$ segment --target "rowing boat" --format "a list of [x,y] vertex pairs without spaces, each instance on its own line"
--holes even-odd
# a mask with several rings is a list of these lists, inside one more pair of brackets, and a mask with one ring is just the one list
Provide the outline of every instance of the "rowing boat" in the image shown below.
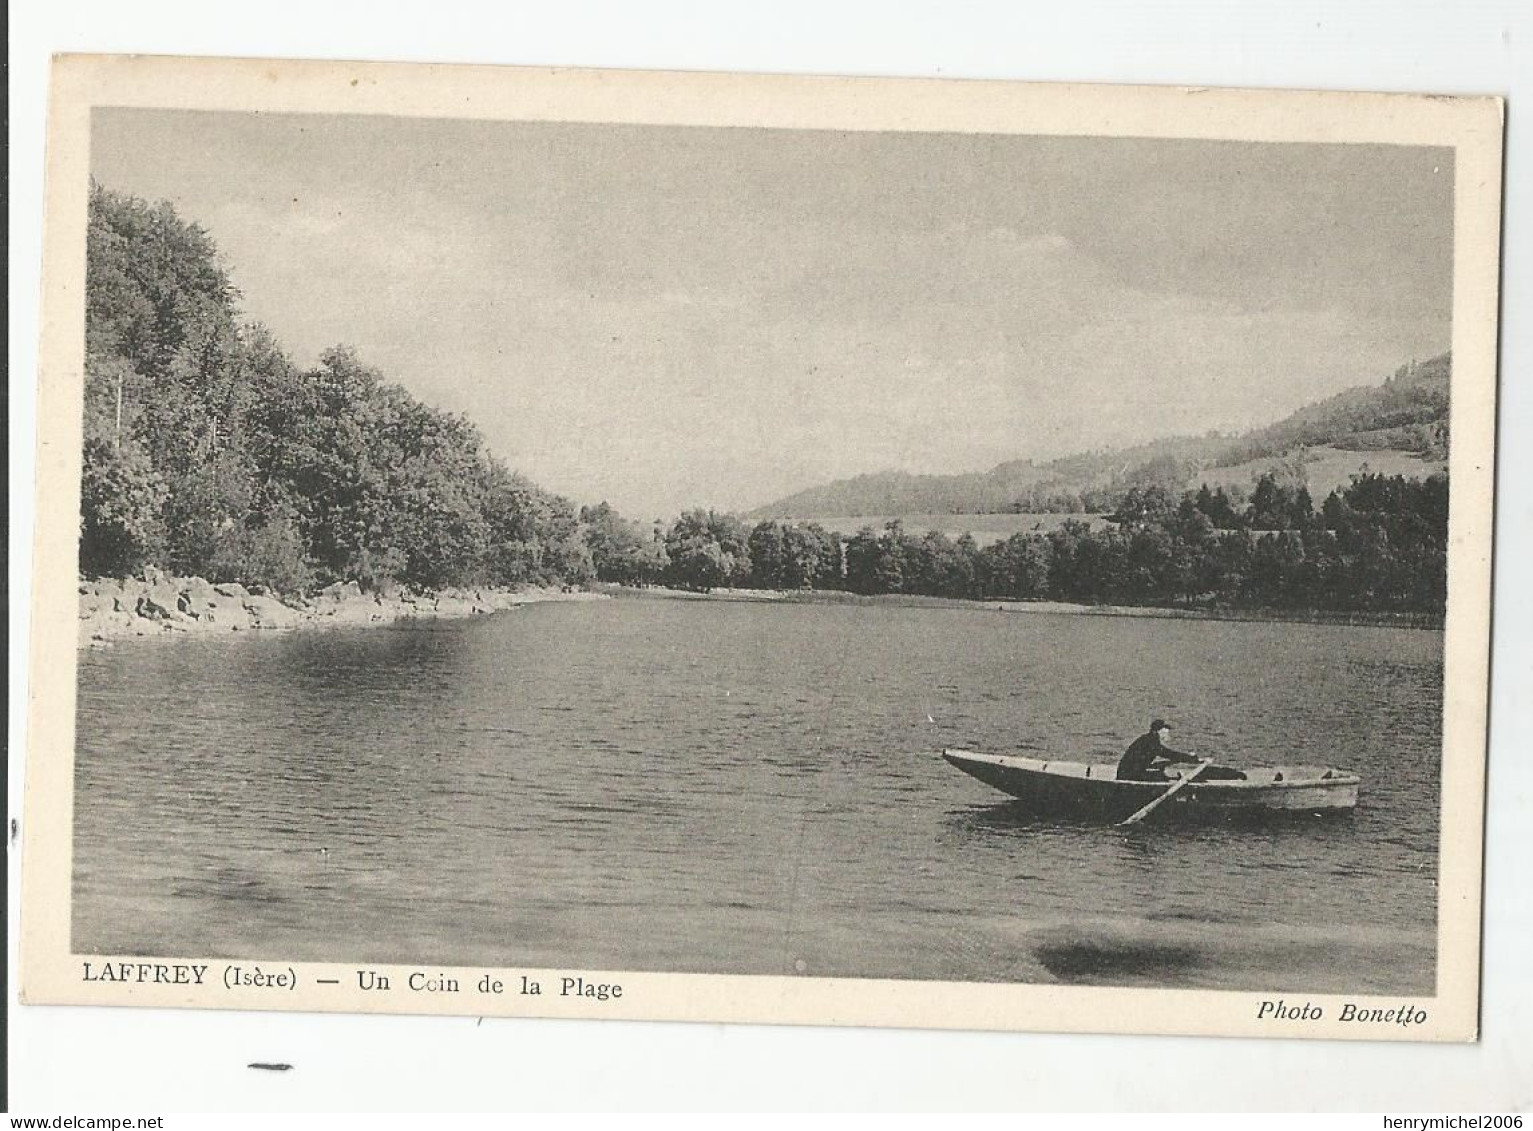
[[[1168,791],[1168,783],[1116,780],[1116,763],[1091,763],[988,754],[970,750],[949,748],[942,756],[955,767],[1044,813],[1121,821]],[[1360,779],[1356,774],[1313,764],[1247,769],[1244,780],[1191,781],[1181,788],[1156,813],[1168,816],[1233,816],[1240,813],[1333,813],[1350,811],[1357,806]],[[1178,771],[1172,768],[1170,781],[1175,781]]]

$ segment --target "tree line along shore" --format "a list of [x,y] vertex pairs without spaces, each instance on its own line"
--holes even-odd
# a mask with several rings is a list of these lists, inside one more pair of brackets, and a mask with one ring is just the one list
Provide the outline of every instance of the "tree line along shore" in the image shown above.
[[207,234],[171,209],[92,185],[87,251],[86,361],[80,554],[82,617],[108,635],[127,618],[161,625],[229,620],[261,627],[293,617],[370,620],[421,612],[482,611],[596,581],[705,591],[725,587],[1213,610],[1442,614],[1446,589],[1448,479],[1361,474],[1316,505],[1301,481],[1267,473],[1250,490],[1133,488],[1120,495],[1105,527],[1073,523],[980,547],[972,537],[906,530],[898,521],[848,534],[812,522],[748,521],[716,511],[691,510],[668,522],[634,522],[604,503],[582,508],[526,479],[490,453],[470,420],[425,405],[341,346],[307,369],[294,363],[264,326],[242,320],[235,291]]

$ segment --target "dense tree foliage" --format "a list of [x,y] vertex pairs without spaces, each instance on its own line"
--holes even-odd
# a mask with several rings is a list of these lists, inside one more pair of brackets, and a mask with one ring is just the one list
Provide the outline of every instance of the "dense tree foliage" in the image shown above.
[[765,588],[784,590],[815,588],[839,588],[844,570],[841,538],[817,524],[791,524],[770,520],[759,523],[752,529],[748,541],[752,584]]
[[235,292],[205,231],[180,219],[168,204],[153,205],[94,186],[90,198],[86,309],[87,353],[82,485],[81,570],[90,575],[123,575],[151,565],[174,572],[259,583],[289,592],[336,579],[356,579],[368,586],[576,582],[594,576],[592,551],[572,506],[509,471],[488,454],[471,422],[422,404],[343,348],[330,349],[312,371],[295,366],[263,327],[239,323]]
[[880,530],[865,527],[844,542],[816,526],[762,521],[745,538],[746,563],[740,559],[741,524],[729,517],[701,511],[682,516],[666,537],[673,554],[667,580],[701,590],[728,583],[781,589],[840,588],[865,595],[897,593],[968,599],[1054,599],[1075,602],[1190,607],[1352,611],[1442,612],[1446,589],[1447,479],[1442,474],[1425,480],[1362,474],[1345,491],[1333,492],[1317,513],[1303,484],[1263,475],[1243,505],[1221,489],[1172,494],[1162,488],[1132,489],[1120,498],[1112,522],[1100,528],[1072,520],[1051,533],[1022,533],[982,548],[968,535],[954,539],[936,531],[915,535],[895,520]]
[[580,516],[596,576],[599,580],[629,585],[656,584],[666,579],[670,562],[663,533],[657,528],[645,528],[624,518],[607,503],[603,502],[596,506],[582,508]]
[[751,573],[748,528],[736,516],[713,511],[695,510],[680,515],[665,534],[665,546],[669,562],[667,579],[679,585],[704,591],[717,587],[749,584]]

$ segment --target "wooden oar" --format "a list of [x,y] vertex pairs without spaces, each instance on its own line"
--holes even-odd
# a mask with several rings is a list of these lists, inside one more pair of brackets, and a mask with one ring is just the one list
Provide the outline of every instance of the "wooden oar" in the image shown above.
[[1177,780],[1164,792],[1153,799],[1140,809],[1118,824],[1121,826],[1132,825],[1142,820],[1180,790],[1191,782],[1213,763],[1212,758],[1199,762],[1194,769]]

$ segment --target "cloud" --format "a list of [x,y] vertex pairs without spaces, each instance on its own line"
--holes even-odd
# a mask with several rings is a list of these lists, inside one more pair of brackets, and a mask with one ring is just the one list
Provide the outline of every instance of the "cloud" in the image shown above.
[[1075,250],[1075,245],[1068,237],[1057,232],[1045,232],[1025,237],[1011,228],[1002,226],[990,229],[988,234],[996,246],[1020,256],[1043,256],[1067,254]]
[[812,133],[172,114],[136,111],[98,117],[92,168],[109,186],[175,202],[218,240],[250,316],[267,322],[303,363],[340,340],[430,403],[472,416],[497,452],[551,488],[653,517],[695,503],[745,508],[824,479],[889,468],[948,473],[1178,432],[1252,425],[1446,347],[1451,195],[1430,169],[1444,158],[1396,148],[1271,146],[1068,139]]

